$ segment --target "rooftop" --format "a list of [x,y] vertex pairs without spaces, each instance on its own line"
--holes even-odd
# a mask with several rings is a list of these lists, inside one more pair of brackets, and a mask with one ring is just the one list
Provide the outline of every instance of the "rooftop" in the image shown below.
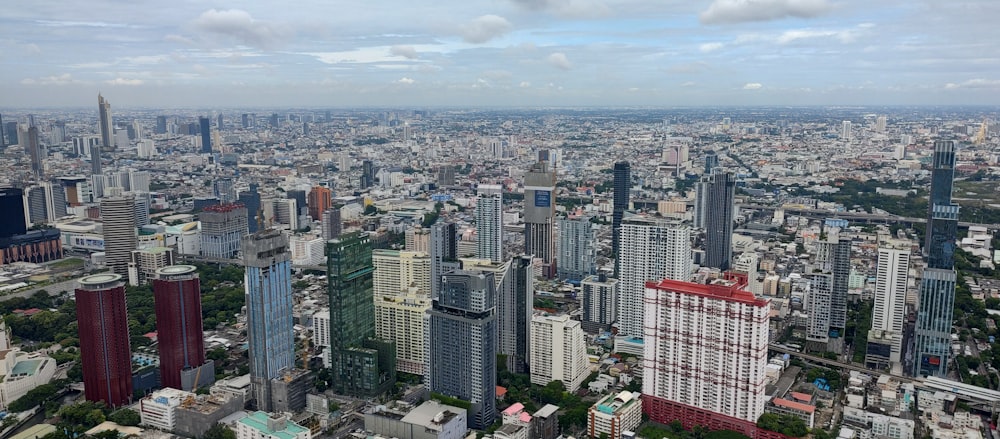
[[268,413],[257,411],[238,421],[240,423],[248,426],[256,430],[270,435],[278,439],[294,439],[296,435],[307,430],[287,419],[281,424],[284,428],[281,430],[270,430],[268,420]]
[[24,376],[32,376],[37,372],[41,365],[46,360],[42,359],[31,359],[17,362],[11,373],[11,377]]
[[747,284],[746,276],[726,272],[726,279],[717,279],[708,284],[703,284],[665,279],[658,281],[646,281],[646,288],[650,288],[723,300],[730,302],[738,302],[758,307],[767,306],[768,300],[763,298],[758,298],[752,293],[743,289]]

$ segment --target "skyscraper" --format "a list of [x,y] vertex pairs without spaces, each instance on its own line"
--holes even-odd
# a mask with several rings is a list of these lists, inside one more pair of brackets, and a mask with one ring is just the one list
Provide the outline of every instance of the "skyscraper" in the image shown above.
[[210,124],[210,118],[202,116],[199,119],[201,139],[201,148],[200,152],[204,154],[208,154],[212,153],[211,131]]
[[109,151],[114,149],[113,136],[114,134],[110,103],[105,100],[100,93],[98,97],[99,115],[99,128],[100,130],[102,143],[101,144],[102,150]]
[[470,428],[483,430],[493,424],[496,416],[496,361],[497,319],[495,313],[495,281],[492,273],[481,273],[457,270],[443,275],[441,290],[428,313],[430,320],[429,336],[430,346],[430,372],[427,383],[432,391],[470,402],[468,421]]
[[0,239],[25,234],[27,227],[27,220],[23,198],[23,190],[19,188],[0,188],[0,212],[4,212],[5,220],[0,222]]
[[490,272],[496,282],[495,291],[497,292],[496,307],[498,338],[497,351],[506,357],[508,370],[518,373],[528,373],[530,362],[530,328],[533,311],[534,269],[531,255],[521,255],[502,263],[498,263],[483,259],[462,259],[462,268],[467,271]]
[[618,303],[619,281],[613,278],[608,278],[605,274],[601,274],[588,276],[581,281],[582,289],[583,308],[582,326],[586,331],[591,332],[606,331],[615,321]]
[[443,165],[438,168],[437,178],[437,182],[438,186],[444,187],[451,186],[455,184],[455,168],[450,165]]
[[559,236],[558,257],[559,263],[557,269],[559,279],[580,281],[585,277],[594,273],[596,264],[597,246],[594,231],[594,227],[589,216],[570,218],[559,218],[558,223]]
[[719,167],[720,163],[719,158],[715,150],[709,150],[705,152],[705,163],[704,174],[711,174],[715,168]]
[[228,178],[219,178],[214,180],[212,184],[213,186],[213,195],[217,197],[220,201],[220,204],[226,204],[233,203],[237,200],[237,196],[233,180],[234,179],[226,177]]
[[431,306],[430,289],[430,257],[425,253],[379,249],[373,251],[372,260],[374,268],[373,279],[375,322],[375,335],[380,339],[394,341],[396,348],[396,363],[397,371],[420,375],[425,375],[427,366],[425,338],[426,312]]
[[75,298],[78,320],[78,333],[80,341],[80,354],[83,376],[85,397],[88,401],[103,402],[113,407],[126,405],[133,396],[130,342],[127,313],[125,287],[121,276],[117,274],[98,274],[85,277],[79,280],[80,285],[75,291]]
[[33,174],[36,179],[41,179],[44,175],[44,157],[45,152],[40,143],[39,136],[39,132],[37,126],[31,126],[28,130],[28,146],[27,151],[30,157],[31,163],[31,169]]
[[339,206],[334,206],[322,212],[321,227],[321,235],[324,240],[328,240],[336,238],[341,235],[342,229],[341,211]]
[[101,149],[96,145],[90,145],[90,150],[91,175],[96,175],[98,176],[102,174]]
[[158,341],[157,346],[160,362],[161,382],[163,386],[189,391],[209,385],[214,381],[215,372],[213,360],[206,360],[203,332],[200,280],[195,267],[188,265],[175,265],[158,269],[153,284]]
[[375,172],[374,165],[371,160],[362,160],[362,174],[360,180],[360,187],[362,190],[370,188],[374,186]]
[[757,419],[763,414],[767,397],[765,391],[770,302],[744,290],[746,279],[743,275],[727,275],[725,279],[716,279],[709,285],[667,280],[648,282],[645,287],[646,323],[643,362],[643,409],[653,421],[663,423],[679,420],[686,429],[701,425],[713,430],[726,429],[755,437]]
[[613,255],[616,259],[616,267],[615,274],[618,275],[620,265],[617,261],[620,247],[620,232],[622,220],[624,212],[628,209],[629,203],[631,183],[630,165],[628,161],[616,162],[613,169],[613,188],[612,235],[612,251]]
[[154,130],[154,134],[167,134],[167,116],[161,116],[157,116],[156,121],[156,125]]
[[273,411],[272,381],[294,367],[295,354],[292,307],[291,264],[287,237],[277,230],[269,229],[243,237],[242,243],[245,272],[245,298],[247,311],[248,345],[252,394],[259,410]]
[[240,204],[208,205],[198,216],[201,226],[201,255],[207,257],[229,259],[237,258],[241,249],[241,241],[249,232],[247,220],[248,216],[246,208]]
[[315,186],[309,191],[307,203],[309,215],[313,221],[320,221],[322,214],[332,206],[332,191],[328,188],[321,186]]
[[432,297],[436,297],[440,288],[440,283],[441,275],[451,270],[461,268],[458,263],[457,244],[457,231],[454,223],[444,221],[439,219],[436,223],[431,226],[431,244],[430,248],[431,266],[431,293]]
[[330,308],[331,359],[334,391],[338,393],[358,397],[371,397],[387,392],[395,382],[395,361],[396,348],[393,342],[375,339],[375,315],[374,308],[372,246],[367,234],[353,232],[327,242],[326,247],[329,300]]
[[955,162],[955,142],[948,140],[935,141],[932,164],[927,233],[923,252],[927,263],[921,280],[915,334],[914,376],[929,375],[946,377],[950,353],[950,338],[953,322],[954,300],[957,277],[954,267],[954,255],[959,208],[951,199]]
[[249,233],[256,233],[264,222],[263,214],[262,210],[261,197],[258,191],[259,184],[255,183],[250,183],[247,191],[240,192],[238,199],[239,203],[243,204],[247,210],[247,220]]
[[479,196],[476,203],[475,215],[477,238],[477,246],[476,257],[482,259],[488,259],[495,262],[500,262],[504,260],[503,250],[502,193],[499,185],[489,185],[479,184]]
[[[703,176],[697,187],[696,210],[696,217],[700,212],[703,219],[703,227],[705,231],[705,258],[703,266],[717,268],[723,271],[730,269],[732,256],[732,238],[735,207],[734,203],[736,182],[734,173],[717,171],[709,175]],[[695,225],[699,226],[697,219]]]
[[852,125],[851,121],[845,121],[842,121],[842,124],[840,136],[841,139],[850,142],[852,138]]
[[881,247],[878,251],[878,256],[871,330],[868,334],[865,365],[872,368],[892,368],[894,373],[901,373],[900,365],[906,313],[905,306],[910,258],[910,250]]
[[619,279],[618,310],[617,314],[619,333],[625,335],[636,337],[643,337],[643,297],[646,281],[654,279],[667,279],[683,281],[690,281],[692,264],[691,257],[690,227],[677,222],[672,222],[649,218],[636,217],[623,219],[621,234],[621,247],[628,250],[620,254],[621,270]]
[[131,252],[136,249],[138,243],[135,214],[135,198],[132,194],[123,196],[111,196],[102,198],[100,202],[100,211],[103,224],[103,234],[105,249],[105,259],[107,267],[112,269],[115,273],[128,276],[128,265],[131,259]]
[[548,161],[537,161],[529,170],[525,176],[524,182],[525,196],[524,200],[525,246],[525,253],[540,258],[547,267],[545,275],[549,277],[554,276],[553,267],[555,263],[554,223],[555,209],[555,174]]
[[552,381],[561,381],[568,392],[576,392],[589,373],[586,337],[578,320],[572,320],[569,315],[537,315],[532,317],[530,334],[531,338],[531,358],[530,377],[533,384],[543,386]]

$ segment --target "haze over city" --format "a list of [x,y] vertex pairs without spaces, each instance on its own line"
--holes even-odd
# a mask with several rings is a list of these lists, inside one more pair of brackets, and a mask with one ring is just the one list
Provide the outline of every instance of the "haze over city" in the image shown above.
[[986,1],[739,0],[690,1],[550,0],[333,2],[302,1],[287,5],[271,2],[72,2],[47,0],[0,12],[4,35],[0,42],[5,61],[0,78],[5,85],[3,106],[23,108],[91,106],[97,90],[114,100],[120,109],[147,107],[444,105],[451,106],[593,106],[979,104],[995,104],[1000,96],[1000,55],[994,18],[1000,15],[1000,2]]

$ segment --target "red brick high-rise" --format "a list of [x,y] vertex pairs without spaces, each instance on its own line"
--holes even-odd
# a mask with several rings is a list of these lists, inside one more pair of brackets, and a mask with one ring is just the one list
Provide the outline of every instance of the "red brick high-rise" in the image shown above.
[[153,284],[157,330],[158,349],[160,360],[161,382],[163,386],[189,391],[210,384],[214,381],[214,364],[210,361],[206,364],[204,345],[200,282],[196,268],[189,265],[175,265],[158,269]]
[[102,401],[113,407],[121,406],[129,403],[133,394],[130,343],[128,325],[125,286],[121,275],[108,273],[86,276],[79,280],[80,286],[75,290],[82,368],[86,400],[95,402]]
[[309,193],[307,201],[309,215],[313,221],[321,221],[322,213],[327,210],[332,206],[332,191],[328,188],[321,186],[314,186]]

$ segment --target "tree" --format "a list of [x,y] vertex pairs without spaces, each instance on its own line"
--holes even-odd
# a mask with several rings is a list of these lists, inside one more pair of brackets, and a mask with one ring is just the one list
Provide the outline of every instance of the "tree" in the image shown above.
[[206,432],[202,439],[236,439],[236,434],[226,426],[217,423],[208,430]]
[[132,409],[123,408],[111,413],[108,417],[108,420],[124,426],[138,426],[141,420],[140,415]]

